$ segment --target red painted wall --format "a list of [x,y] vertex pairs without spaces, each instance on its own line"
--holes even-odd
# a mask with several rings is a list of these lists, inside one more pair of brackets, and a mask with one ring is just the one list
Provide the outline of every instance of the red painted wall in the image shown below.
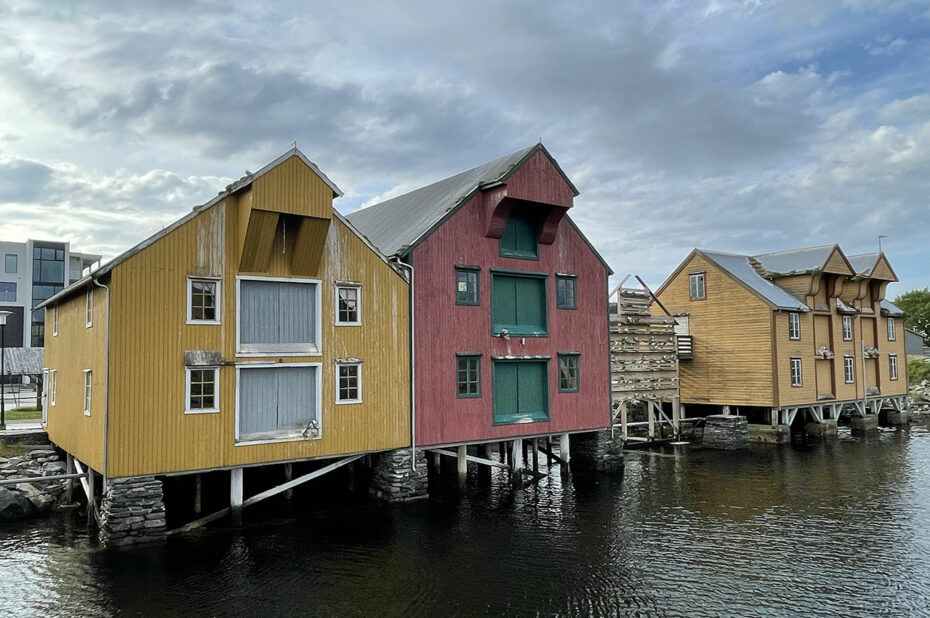
[[[603,428],[609,424],[610,406],[607,326],[607,270],[567,220],[561,220],[552,245],[539,244],[539,261],[499,257],[498,239],[486,237],[489,200],[500,196],[500,190],[475,196],[413,250],[412,262],[416,270],[415,292],[416,346],[416,437],[418,445],[435,445]],[[490,287],[490,267],[548,273],[546,284],[549,337],[539,338],[512,337],[509,341],[491,336]],[[493,426],[492,356],[549,355],[549,422]],[[538,152],[507,180],[506,195],[548,204],[571,205],[572,191],[543,152]],[[456,352],[481,352],[481,398],[459,399],[456,395]],[[455,265],[479,265],[480,306],[456,306],[455,301]],[[558,352],[580,351],[578,393],[558,393]],[[556,309],[556,272],[576,274],[577,310]]]

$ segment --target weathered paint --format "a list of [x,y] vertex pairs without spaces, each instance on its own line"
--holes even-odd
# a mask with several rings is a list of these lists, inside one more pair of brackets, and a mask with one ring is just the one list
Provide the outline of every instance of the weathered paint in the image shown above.
[[[296,157],[286,160],[281,173],[268,172],[243,191],[230,195],[118,265],[111,271],[111,349],[109,475],[115,477],[189,471],[398,448],[409,444],[408,286],[404,279],[332,212],[332,190]],[[321,438],[243,445],[235,442],[236,366],[269,363],[321,363]],[[236,356],[236,275],[319,279],[321,338],[320,355],[259,357]],[[219,350],[224,363],[219,372],[219,413],[185,414],[185,352],[189,350]],[[186,324],[187,280],[189,276],[221,276],[221,324]],[[52,415],[49,428],[55,442],[79,457],[93,444],[102,444],[103,428],[100,424],[73,438],[69,432],[83,420],[72,415],[65,419]],[[335,405],[335,361],[341,358],[362,359],[363,402]],[[361,283],[362,315],[361,326],[335,326],[334,287],[337,280]],[[80,329],[68,322],[60,326],[61,340],[85,354]],[[59,388],[69,410],[77,406],[79,383],[62,379]],[[258,215],[262,242],[249,245],[247,231]],[[103,330],[103,300],[98,291],[96,329]],[[302,212],[312,213],[309,237],[301,232]],[[83,310],[83,295],[77,294],[62,304]],[[92,353],[100,368],[99,391],[102,395],[102,346]],[[296,245],[310,242],[321,243],[302,253]],[[50,358],[56,363],[64,362],[58,350]],[[238,268],[243,262],[251,268],[245,273]]]
[[[486,236],[493,204],[504,195],[530,201],[541,209],[553,205],[570,205],[573,191],[543,152],[537,152],[508,178],[505,186],[475,196],[428,236],[411,253],[415,274],[417,443],[425,446],[602,428],[610,422],[606,269],[568,220],[562,219],[558,224],[551,244],[538,244],[539,260],[527,260],[499,256],[499,239]],[[491,335],[491,268],[546,273],[548,336],[503,339]],[[549,421],[493,425],[493,356],[551,356],[548,366]],[[481,354],[481,398],[458,398],[456,394],[456,352],[477,352]],[[479,306],[455,305],[455,270],[455,265],[479,265]],[[558,393],[558,352],[580,351],[580,390],[576,393]],[[556,309],[555,273],[577,274],[577,310]]]

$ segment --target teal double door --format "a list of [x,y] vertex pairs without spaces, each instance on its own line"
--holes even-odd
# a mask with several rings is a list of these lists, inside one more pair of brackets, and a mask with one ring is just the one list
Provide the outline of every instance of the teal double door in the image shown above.
[[549,420],[548,374],[548,360],[493,360],[493,397],[494,425],[544,421]]

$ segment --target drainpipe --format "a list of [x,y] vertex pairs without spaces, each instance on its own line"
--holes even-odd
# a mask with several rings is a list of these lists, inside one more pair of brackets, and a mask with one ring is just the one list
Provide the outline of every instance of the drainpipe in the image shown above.
[[395,256],[390,259],[400,267],[409,270],[409,307],[410,371],[410,422],[411,444],[411,462],[412,470],[416,472],[416,441],[415,437],[416,405],[415,390],[416,386],[415,379],[415,323],[414,300],[414,267],[401,261],[400,258]]
[[103,456],[103,482],[105,491],[109,481],[108,468],[108,450],[109,434],[108,430],[110,393],[109,388],[110,366],[109,360],[110,342],[110,315],[109,311],[110,299],[110,291],[109,287],[101,283],[95,278],[90,279],[96,286],[105,289],[106,295],[105,349],[104,354],[105,373],[104,371],[104,390],[105,394],[104,401],[104,433]]

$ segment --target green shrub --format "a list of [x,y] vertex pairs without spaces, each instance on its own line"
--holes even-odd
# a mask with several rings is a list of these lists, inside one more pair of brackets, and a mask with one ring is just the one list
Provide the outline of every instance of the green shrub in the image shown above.
[[907,366],[909,385],[919,384],[922,380],[930,380],[930,362],[926,362],[922,359],[909,359]]

